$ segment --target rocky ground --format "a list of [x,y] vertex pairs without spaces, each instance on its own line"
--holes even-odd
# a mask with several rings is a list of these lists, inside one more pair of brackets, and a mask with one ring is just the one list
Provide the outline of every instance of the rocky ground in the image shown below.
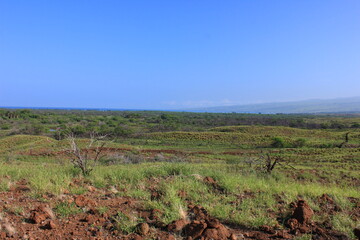
[[[141,201],[116,194],[120,190],[112,189],[98,189],[83,182],[75,181],[71,184],[81,184],[89,190],[82,194],[71,194],[65,190],[63,194],[57,196],[50,194],[35,197],[30,194],[31,190],[26,180],[24,179],[11,186],[10,191],[0,193],[1,227],[0,239],[7,239],[129,239],[157,239],[161,240],[184,239],[191,240],[200,239],[204,240],[237,239],[293,239],[304,234],[311,234],[312,239],[349,239],[347,236],[334,230],[332,226],[326,222],[318,223],[312,220],[314,212],[305,201],[300,199],[296,202],[291,203],[292,213],[281,226],[261,226],[260,229],[255,230],[221,221],[209,215],[204,208],[189,201],[187,210],[182,212],[181,218],[169,224],[162,223],[162,212],[157,209],[145,209]],[[338,207],[329,196],[323,195],[319,200],[323,211],[337,211]],[[222,190],[212,178],[208,177],[203,179],[220,191]],[[357,207],[352,214],[360,216],[360,205],[357,201]],[[355,228],[354,233],[360,240],[360,230]],[[179,192],[179,196],[186,198],[186,192]],[[152,195],[157,198],[156,190]],[[135,222],[136,226],[130,227]]]

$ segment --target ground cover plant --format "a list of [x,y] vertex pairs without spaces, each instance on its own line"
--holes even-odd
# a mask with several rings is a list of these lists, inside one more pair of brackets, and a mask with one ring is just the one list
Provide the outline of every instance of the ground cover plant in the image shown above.
[[[0,162],[1,238],[26,239],[125,239],[356,239],[357,229],[360,223],[360,146],[359,115],[274,115],[252,114],[211,114],[148,112],[37,110],[1,110],[0,115]],[[88,151],[85,157],[93,159],[100,148],[102,156],[87,174],[71,163],[69,139],[64,129],[70,129],[76,138],[77,149]],[[108,138],[101,139],[101,144],[92,148],[90,134],[95,131]]]

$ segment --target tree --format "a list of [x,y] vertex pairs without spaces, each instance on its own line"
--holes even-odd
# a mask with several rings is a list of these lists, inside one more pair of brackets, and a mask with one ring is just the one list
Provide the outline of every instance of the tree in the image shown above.
[[338,145],[338,148],[341,148],[345,146],[349,141],[349,136],[351,132],[347,132],[344,137],[345,138],[343,143],[342,141],[342,143]]
[[269,174],[271,174],[272,170],[274,169],[276,165],[276,164],[282,159],[278,157],[273,160],[271,158],[270,154],[266,154],[265,162],[264,167],[265,171]]
[[254,166],[255,169],[259,171],[264,172],[270,175],[275,168],[277,166],[279,166],[285,168],[290,168],[295,169],[294,167],[289,164],[289,162],[284,160],[281,156],[277,155],[273,155],[269,153],[264,154],[263,152],[261,155],[257,157],[253,157],[247,160],[246,163],[248,163],[250,168]]
[[106,143],[105,141],[101,141],[107,136],[105,135],[99,135],[95,133],[90,133],[90,140],[88,144],[83,148],[80,147],[78,139],[74,135],[73,133],[69,133],[67,137],[70,146],[67,151],[72,157],[71,162],[75,168],[79,168],[84,176],[88,176],[95,167],[103,155],[101,155],[102,152]]

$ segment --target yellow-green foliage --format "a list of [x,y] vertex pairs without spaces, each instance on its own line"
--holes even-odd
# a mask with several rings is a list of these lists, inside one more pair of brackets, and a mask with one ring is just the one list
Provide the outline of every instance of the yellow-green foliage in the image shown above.
[[31,148],[35,149],[40,148],[52,147],[57,141],[52,138],[47,137],[43,136],[21,135],[14,135],[16,136],[11,136],[0,139],[0,154],[5,152],[19,150],[23,150]]
[[302,137],[315,136],[325,138],[329,138],[334,136],[332,132],[325,130],[312,130],[295,128],[279,126],[227,126],[223,127],[218,127],[210,129],[210,131],[219,132],[233,132],[246,133],[254,135],[260,135],[281,136]]
[[[183,132],[179,131],[175,132],[165,132],[163,133],[159,132],[147,134],[145,136],[152,139],[160,140],[183,141],[201,141],[215,143],[213,142],[222,143],[244,145],[255,147],[261,146],[265,147],[270,145],[274,137],[280,137],[291,146],[295,144],[297,140],[302,139],[306,140],[306,145],[312,146],[312,145],[341,143],[344,139],[347,130],[340,131],[336,130],[315,130],[301,129],[286,127],[252,126],[228,126],[226,127],[217,127],[205,132]],[[354,131],[351,135],[351,141],[359,141],[358,133]]]
[[267,137],[253,135],[245,133],[220,132],[219,132],[167,132],[163,133],[153,133],[146,135],[149,137],[155,139],[175,140],[182,141],[196,141],[213,142],[228,143],[232,143],[248,145],[260,145],[265,144],[265,145],[270,143],[270,139],[265,138]]
[[[146,136],[167,143],[174,141],[166,149],[178,148],[187,160],[198,163],[180,163],[148,162],[140,164],[119,164],[110,166],[98,165],[84,181],[98,188],[106,188],[127,189],[116,194],[132,197],[144,202],[144,207],[160,209],[162,213],[162,221],[168,223],[181,217],[181,212],[186,211],[187,203],[178,193],[184,191],[188,200],[201,205],[212,215],[228,222],[253,227],[264,225],[273,225],[277,223],[276,215],[281,213],[276,199],[279,195],[286,204],[280,207],[289,210],[289,203],[303,197],[319,215],[314,218],[333,222],[334,228],[351,235],[351,228],[358,223],[345,215],[353,209],[348,197],[360,198],[359,183],[360,173],[360,148],[317,148],[314,144],[337,142],[342,142],[345,131],[315,130],[308,130],[279,127],[237,127],[214,128],[209,132],[172,132],[147,134]],[[67,148],[69,143],[65,140],[57,141],[47,137],[20,135],[0,138],[0,190],[5,191],[17,181],[23,178],[28,179],[31,190],[30,194],[34,197],[47,193],[60,194],[66,190],[73,194],[82,194],[89,190],[83,186],[70,186],[74,178],[81,178],[78,170],[74,169],[66,157],[61,161],[55,156],[40,157],[26,155],[31,151],[41,150],[55,152]],[[292,168],[285,163],[281,166],[277,165],[271,174],[265,174],[259,170],[258,166],[250,166],[249,161],[267,153],[272,156],[280,156],[282,160],[290,164]],[[288,142],[301,137],[306,138],[308,146],[304,148],[282,149],[255,148],[254,146],[262,146],[271,144],[271,139],[276,136],[282,137]],[[344,211],[332,216],[321,213],[317,199],[323,194],[329,194]],[[110,147],[126,147],[138,150],[137,155],[146,154],[142,150],[149,148],[157,151],[166,147],[132,146],[109,142]],[[75,214],[77,209],[70,205],[60,205],[55,209],[62,215]],[[211,146],[207,153],[196,153],[195,141],[203,142]],[[209,176],[215,179],[221,190],[203,181],[204,176]],[[151,199],[151,191],[148,186],[154,186],[161,194],[159,199]],[[15,161],[8,161],[6,156],[10,153],[19,154]],[[129,223],[130,229],[119,229],[125,232],[132,232],[136,222]],[[89,143],[89,139],[78,139],[81,147]],[[173,153],[164,153],[164,158],[176,157],[177,152]],[[213,143],[227,143],[226,147],[217,148]],[[238,149],[238,144],[248,145],[250,149]],[[181,141],[189,142],[186,148],[181,149]],[[120,212],[117,220],[125,221]]]

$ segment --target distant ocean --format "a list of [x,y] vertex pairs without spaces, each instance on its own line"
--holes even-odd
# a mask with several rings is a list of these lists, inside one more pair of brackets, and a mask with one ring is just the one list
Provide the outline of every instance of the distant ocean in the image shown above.
[[24,107],[18,106],[12,107],[4,106],[0,106],[0,109],[27,109],[54,110],[74,110],[93,111],[178,111],[176,110],[167,110],[161,109],[163,110],[157,109],[134,109],[118,108],[120,109],[114,108],[88,108],[64,107]]

